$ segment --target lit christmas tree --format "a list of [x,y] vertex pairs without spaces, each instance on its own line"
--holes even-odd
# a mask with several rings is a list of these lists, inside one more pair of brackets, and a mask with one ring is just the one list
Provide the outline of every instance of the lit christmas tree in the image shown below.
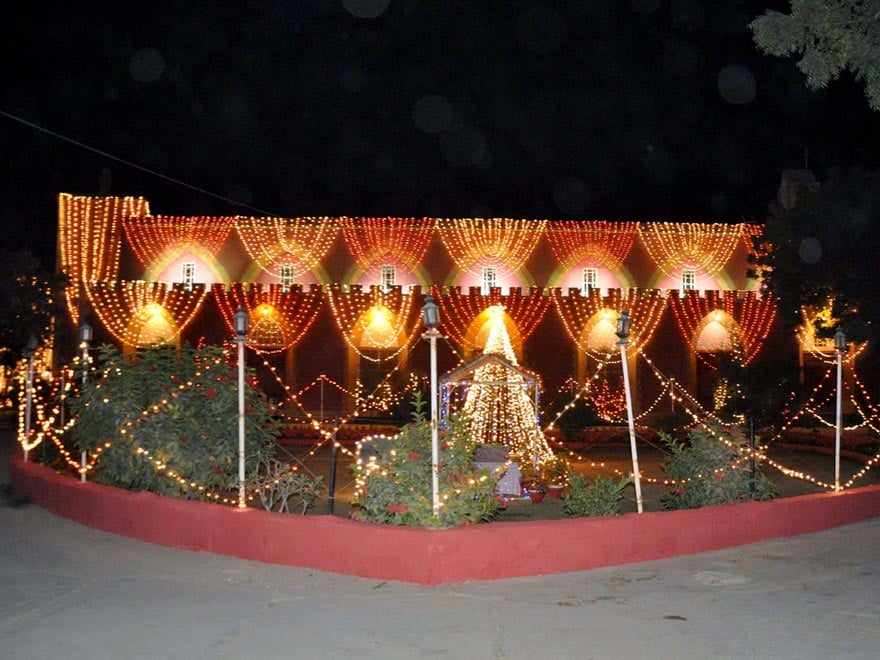
[[476,368],[465,399],[464,410],[471,418],[471,432],[480,444],[503,444],[509,446],[521,462],[528,461],[538,466],[553,456],[546,439],[538,425],[535,402],[530,395],[528,380],[519,369],[503,317],[503,307],[494,307],[491,311],[491,325],[483,356],[498,355],[506,361],[487,359]]

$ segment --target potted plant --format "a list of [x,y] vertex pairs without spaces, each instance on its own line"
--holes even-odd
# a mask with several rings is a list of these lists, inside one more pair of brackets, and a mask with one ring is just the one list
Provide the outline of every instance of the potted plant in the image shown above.
[[534,503],[539,503],[543,501],[545,493],[545,489],[544,485],[539,482],[533,482],[528,488],[528,493],[530,500]]
[[552,498],[561,498],[562,492],[568,479],[567,476],[569,468],[569,463],[567,457],[560,455],[556,455],[545,462],[542,468],[542,473],[547,483],[547,494]]

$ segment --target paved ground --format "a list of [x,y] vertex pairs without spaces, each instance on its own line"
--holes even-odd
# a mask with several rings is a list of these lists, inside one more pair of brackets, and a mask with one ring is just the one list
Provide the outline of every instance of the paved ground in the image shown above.
[[[546,658],[782,658],[880,658],[880,519],[825,532],[682,558],[570,574],[430,588],[340,576],[163,548],[92,530],[5,497],[0,508],[0,657],[18,660],[264,658]],[[7,428],[1,430],[2,479],[6,479],[5,458],[13,449]]]

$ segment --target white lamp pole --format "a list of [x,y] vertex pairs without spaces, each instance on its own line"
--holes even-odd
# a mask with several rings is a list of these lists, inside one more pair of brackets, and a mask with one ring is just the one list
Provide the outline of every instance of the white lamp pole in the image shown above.
[[842,426],[842,362],[844,354],[847,352],[846,337],[839,327],[834,336],[834,342],[837,360],[836,422],[835,429],[835,492],[840,492],[840,457]]
[[[88,361],[89,355],[88,353],[93,336],[93,331],[91,325],[85,321],[79,330],[80,346],[82,353],[82,365],[83,369],[82,376],[82,381],[83,393],[87,383],[88,373]],[[81,453],[81,481],[86,482],[87,462],[87,452],[84,448]]]
[[28,340],[26,347],[25,354],[28,360],[28,367],[26,385],[26,393],[24,454],[23,458],[24,462],[28,462],[29,452],[27,446],[30,441],[32,421],[32,405],[34,373],[34,365],[35,353],[38,343],[36,336],[31,335]]
[[236,336],[235,340],[238,344],[238,431],[239,441],[238,450],[239,472],[239,489],[238,506],[241,510],[246,508],[245,477],[245,424],[244,353],[244,346],[248,329],[248,313],[242,306],[235,314],[233,319]]
[[643,503],[640,484],[640,473],[638,463],[636,440],[630,382],[628,371],[627,350],[629,343],[628,339],[631,323],[628,310],[623,310],[618,320],[616,334],[619,338],[617,344],[620,348],[627,412],[633,470],[637,509],[638,513],[643,513]]
[[426,294],[422,312],[423,320],[426,330],[422,337],[428,339],[430,346],[431,412],[432,476],[432,510],[435,517],[439,515],[440,506],[439,493],[439,432],[438,423],[437,352],[436,343],[439,336],[438,326],[440,325],[439,308],[432,297]]

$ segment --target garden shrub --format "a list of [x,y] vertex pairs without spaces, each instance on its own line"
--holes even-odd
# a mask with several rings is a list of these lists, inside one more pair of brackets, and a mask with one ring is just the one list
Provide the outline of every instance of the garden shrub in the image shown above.
[[[99,348],[97,379],[88,382],[80,396],[70,400],[70,408],[78,416],[71,437],[78,448],[100,453],[92,479],[99,483],[190,499],[209,499],[206,493],[225,494],[238,488],[238,407],[237,366],[226,364],[224,351],[218,347],[199,348],[162,346],[141,350],[131,359],[123,358],[112,345]],[[272,455],[277,425],[272,420],[266,399],[247,379],[245,385],[247,474],[254,472],[260,461]]]
[[414,420],[386,443],[375,443],[375,455],[368,460],[359,459],[352,468],[358,484],[351,506],[351,514],[354,519],[393,525],[447,527],[466,522],[474,523],[493,519],[502,501],[495,494],[496,482],[487,470],[478,469],[474,461],[476,445],[468,430],[467,418],[461,415],[450,415],[448,428],[440,430],[439,461],[439,489],[441,505],[439,516],[434,518],[432,507],[431,426],[423,414],[424,402],[416,396]]
[[[688,443],[678,442],[666,436],[661,436],[672,453],[662,466],[668,478],[676,481],[669,493],[660,498],[664,509],[691,509],[705,506],[743,501],[751,499],[762,500],[770,499],[776,495],[775,487],[757,467],[755,473],[755,491],[753,496],[750,491],[750,464],[747,451],[747,443],[740,429],[713,429],[717,437],[706,429],[698,428],[690,432]],[[719,437],[730,442],[732,447],[717,438]]]
[[257,491],[260,503],[266,511],[290,512],[290,500],[298,501],[301,514],[305,515],[317,499],[323,486],[324,476],[310,476],[294,469],[288,464],[266,455],[261,460],[256,470],[248,475],[247,486],[249,492]]
[[569,486],[568,492],[564,494],[564,512],[571,517],[587,517],[618,515],[624,488],[632,482],[632,477],[623,477],[617,483],[610,477],[597,476],[591,484],[585,475],[573,472],[568,474]]

